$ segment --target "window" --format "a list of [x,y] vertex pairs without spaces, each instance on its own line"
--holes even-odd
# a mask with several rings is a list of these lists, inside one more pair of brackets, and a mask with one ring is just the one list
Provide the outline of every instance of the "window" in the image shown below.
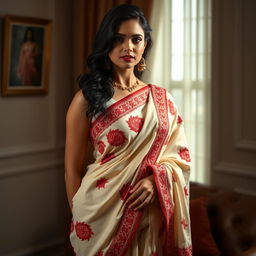
[[162,0],[160,1],[154,1],[153,11],[151,23],[153,31],[152,36],[153,36],[154,46],[148,61],[149,73],[145,74],[146,80],[166,88],[173,95],[183,119],[187,137],[189,142],[192,161],[191,180],[205,183],[209,183],[209,170],[210,164],[209,160],[210,142],[210,68],[211,48],[210,44],[211,38],[211,0]]

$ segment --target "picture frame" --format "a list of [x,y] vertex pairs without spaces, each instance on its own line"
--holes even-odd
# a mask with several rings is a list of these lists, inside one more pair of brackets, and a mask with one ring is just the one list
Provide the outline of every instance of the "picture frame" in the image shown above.
[[8,15],[4,17],[4,23],[2,65],[2,84],[1,86],[2,96],[27,95],[45,94],[48,93],[49,83],[50,56],[52,23],[50,20],[44,19]]

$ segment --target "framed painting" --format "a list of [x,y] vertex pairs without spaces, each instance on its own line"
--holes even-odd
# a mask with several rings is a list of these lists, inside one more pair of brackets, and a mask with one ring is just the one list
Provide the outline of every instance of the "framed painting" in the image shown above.
[[5,16],[4,21],[3,48],[2,75],[2,83],[1,88],[3,96],[18,95],[25,95],[44,94],[48,92],[49,78],[50,53],[51,39],[51,20],[14,16]]

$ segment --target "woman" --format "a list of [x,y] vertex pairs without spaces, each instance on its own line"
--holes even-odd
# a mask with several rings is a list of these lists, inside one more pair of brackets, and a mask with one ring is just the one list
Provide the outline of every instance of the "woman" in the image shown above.
[[[166,90],[160,87],[143,83],[140,79],[142,73],[145,68],[145,59],[152,43],[150,35],[151,30],[141,10],[131,5],[120,5],[110,10],[103,20],[95,39],[93,51],[87,61],[90,72],[78,78],[81,90],[77,92],[71,104],[67,114],[67,127],[65,161],[66,171],[65,176],[68,199],[73,215],[70,238],[76,255],[113,255],[117,256],[126,255],[192,255],[190,232],[188,186],[190,160],[183,129],[182,121],[172,97]],[[83,177],[84,162],[89,140],[93,144],[95,161],[86,167],[86,173]]]
[[25,33],[23,42],[20,49],[19,63],[18,64],[17,75],[22,85],[34,85],[39,83],[39,76],[38,71],[36,65],[36,59],[38,55],[38,48],[37,44],[34,39],[33,32],[32,28],[28,28]]

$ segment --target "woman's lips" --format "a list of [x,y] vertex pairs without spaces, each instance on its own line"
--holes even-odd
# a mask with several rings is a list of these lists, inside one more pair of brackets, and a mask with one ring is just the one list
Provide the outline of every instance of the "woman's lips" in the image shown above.
[[126,62],[130,62],[133,61],[134,57],[130,56],[122,56],[121,59],[122,59]]

